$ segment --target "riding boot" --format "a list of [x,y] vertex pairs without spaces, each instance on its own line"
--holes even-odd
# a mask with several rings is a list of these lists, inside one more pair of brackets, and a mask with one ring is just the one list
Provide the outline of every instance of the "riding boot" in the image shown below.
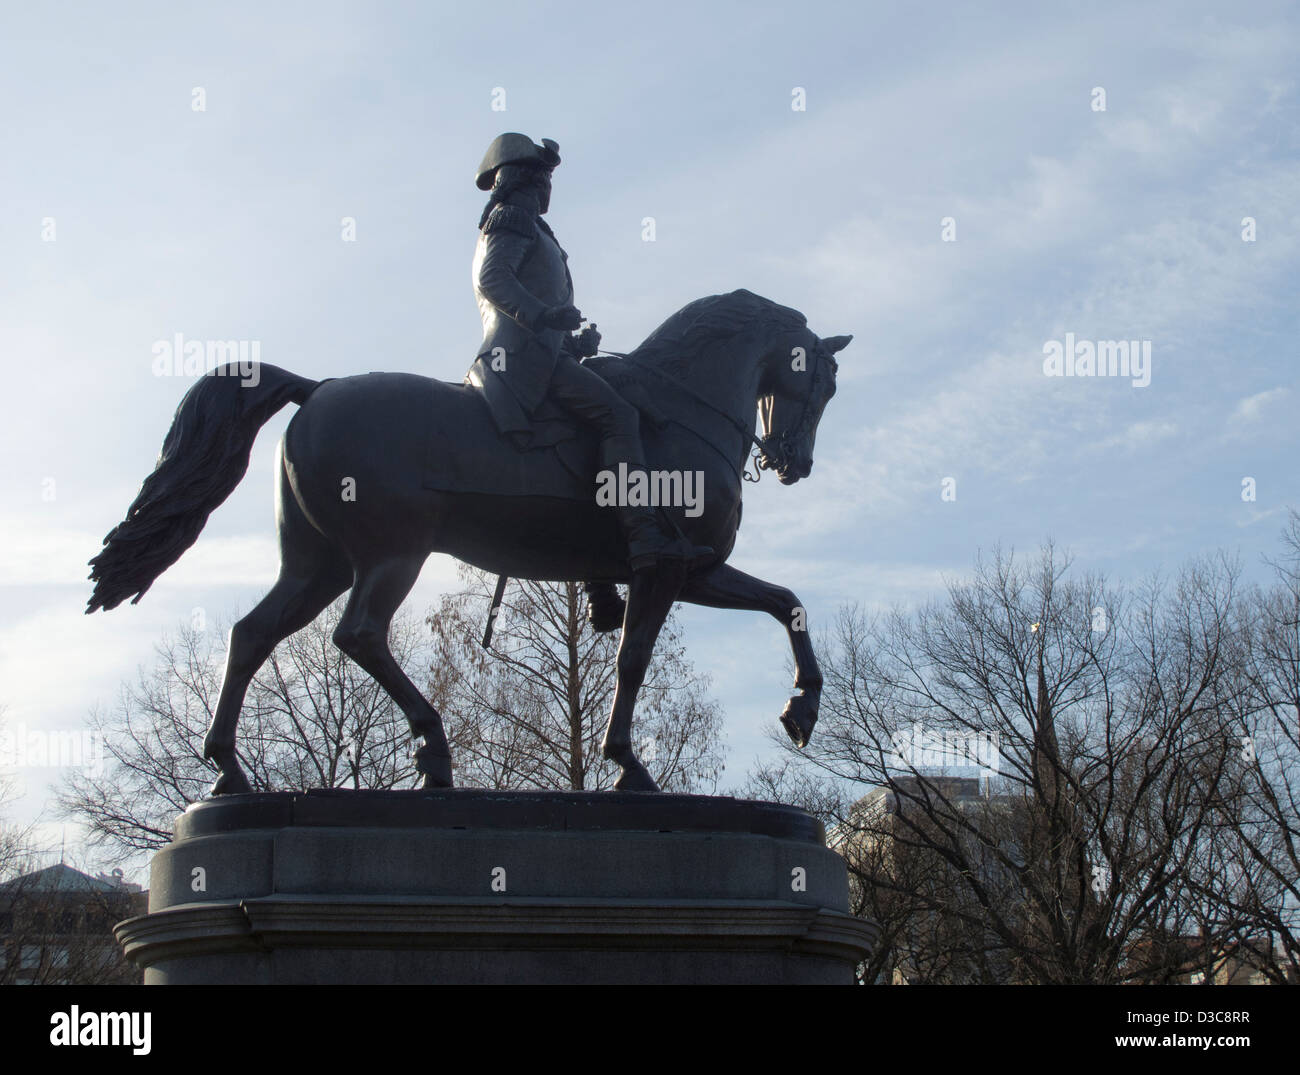
[[[647,505],[620,505],[614,509],[628,547],[628,560],[633,571],[644,570],[664,559],[679,559],[687,561],[688,570],[711,559],[714,555],[712,547],[692,545],[684,536],[669,531],[654,508]],[[616,474],[620,463],[625,464],[629,474],[638,470],[648,472],[639,436],[623,434],[605,437],[600,444],[600,466]]]

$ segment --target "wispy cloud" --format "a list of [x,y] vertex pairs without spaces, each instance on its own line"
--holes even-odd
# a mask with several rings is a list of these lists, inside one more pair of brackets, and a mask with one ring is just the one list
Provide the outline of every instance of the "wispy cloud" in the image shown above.
[[1289,388],[1280,386],[1256,393],[1240,400],[1229,415],[1227,421],[1229,435],[1241,437],[1260,434],[1262,420],[1271,415],[1289,399],[1291,393]]

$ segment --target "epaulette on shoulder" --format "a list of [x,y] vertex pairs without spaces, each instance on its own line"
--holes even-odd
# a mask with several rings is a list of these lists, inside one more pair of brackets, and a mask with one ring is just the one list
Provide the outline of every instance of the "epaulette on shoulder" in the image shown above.
[[500,229],[506,229],[528,237],[534,236],[537,231],[536,221],[533,215],[526,210],[516,206],[503,204],[495,207],[489,215],[482,228],[483,233],[487,234]]

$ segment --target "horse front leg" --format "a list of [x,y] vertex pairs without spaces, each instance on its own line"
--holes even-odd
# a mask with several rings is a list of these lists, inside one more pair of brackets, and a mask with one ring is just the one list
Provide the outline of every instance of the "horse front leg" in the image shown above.
[[617,682],[609,722],[603,744],[603,757],[617,762],[622,771],[613,788],[623,791],[660,791],[658,785],[636,755],[632,745],[632,721],[637,695],[641,687],[659,634],[685,579],[685,566],[679,562],[665,561],[656,567],[635,572],[629,585],[623,631],[617,656]]
[[794,686],[798,691],[787,703],[780,719],[792,741],[801,748],[808,743],[817,718],[823,680],[810,640],[805,610],[792,591],[756,578],[722,563],[708,572],[689,578],[679,595],[682,600],[709,607],[767,612],[786,627],[792,650],[796,671]]

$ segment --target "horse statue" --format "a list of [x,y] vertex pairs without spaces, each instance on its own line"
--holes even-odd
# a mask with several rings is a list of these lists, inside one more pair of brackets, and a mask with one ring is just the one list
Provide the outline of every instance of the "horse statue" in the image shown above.
[[[676,559],[632,573],[618,526],[591,488],[597,467],[595,438],[558,415],[538,413],[538,437],[524,452],[497,434],[479,390],[406,373],[373,373],[317,382],[270,365],[217,367],[192,385],[177,409],[154,471],[91,565],[94,587],[86,613],[136,601],[196,541],[207,519],[243,478],[258,429],[289,401],[299,406],[279,445],[276,498],[281,567],[273,589],[231,629],[223,684],[203,752],[218,770],[212,796],[251,791],[235,752],[237,723],[250,680],[280,641],[308,624],[341,593],[351,591],[332,641],[380,684],[403,711],[416,741],[415,762],[425,788],[452,787],[452,761],[440,716],[394,659],[387,642],[390,621],[435,550],[504,577],[627,584],[615,693],[602,753],[621,767],[616,790],[659,791],[633,749],[632,712],[657,638],[674,601],[766,612],[785,625],[794,654],[796,692],[779,718],[796,745],[806,745],[816,720],[822,681],[799,602],[791,591],[745,574],[726,563],[740,522],[742,487],[752,444],[755,464],[788,485],[810,474],[817,426],[835,387],[838,353],[853,337],[818,338],[802,314],[744,290],[691,302],[664,322],[630,355],[586,360],[641,410],[649,475],[639,483],[597,474],[598,492],[646,496],[689,541],[715,550],[712,562],[690,565]],[[762,437],[753,436],[755,407],[761,412]],[[693,482],[697,494],[689,505],[681,491]]]

